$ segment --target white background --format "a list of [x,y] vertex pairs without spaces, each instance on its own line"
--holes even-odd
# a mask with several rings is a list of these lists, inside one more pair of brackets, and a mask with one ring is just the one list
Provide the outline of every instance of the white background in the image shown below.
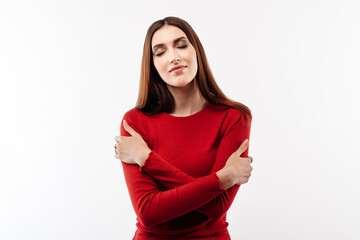
[[123,114],[134,106],[137,99],[142,49],[146,31],[152,22],[167,16],[178,16],[190,23],[203,43],[211,68],[219,85],[226,95],[249,106],[254,115],[250,143],[250,154],[254,157],[253,174],[249,182],[242,186],[228,214],[229,230],[233,239],[274,239],[278,240],[299,239],[360,239],[360,149],[360,109],[359,83],[360,77],[360,1],[313,0],[295,1],[280,0],[228,1],[154,1],[5,1],[0,2],[0,102],[1,106],[0,179],[0,240],[25,239],[64,239],[68,240],[131,239],[135,230],[135,218],[123,176],[121,164],[114,156],[114,137],[118,135]]

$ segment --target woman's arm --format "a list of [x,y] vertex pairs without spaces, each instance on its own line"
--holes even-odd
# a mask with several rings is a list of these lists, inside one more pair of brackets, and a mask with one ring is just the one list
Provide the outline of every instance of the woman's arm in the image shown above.
[[[155,179],[145,172],[140,170],[138,166],[134,164],[127,164],[122,161],[123,169],[126,182],[132,203],[139,220],[144,226],[149,227],[165,222],[178,217],[195,210],[220,194],[225,190],[221,187],[219,177],[214,173],[207,176],[196,179],[196,180],[178,187],[168,190],[162,189],[158,182]],[[126,132],[122,123],[120,132],[122,136],[129,136],[129,132]],[[127,119],[134,117],[132,114],[125,114],[124,117],[129,123],[133,121]]]
[[[224,122],[223,126],[224,128],[221,141],[217,153],[215,162],[211,172],[215,172],[221,169],[238,146],[242,143],[243,139],[247,139],[249,137],[250,129],[250,122],[248,123],[238,114],[231,114]],[[171,189],[191,182],[197,179],[185,173],[167,162],[158,154],[152,151],[148,157],[145,163],[141,170],[148,173],[167,189]],[[196,210],[209,217],[216,218],[220,217],[228,210],[231,205],[240,185],[236,185],[233,187],[228,189],[217,197],[204,206]],[[130,132],[146,132],[145,128],[145,124],[141,123],[137,117],[139,115],[133,114],[129,122],[135,129],[136,131],[129,127],[127,130]],[[134,144],[132,143],[125,148],[131,148]],[[241,156],[246,156],[248,151],[245,151]],[[146,142],[146,136],[139,136],[144,138]]]
[[[248,122],[238,116],[230,120],[226,130],[218,148],[215,161],[211,173],[217,172],[224,167],[229,158],[245,140],[249,138],[250,132],[251,122]],[[172,165],[165,160],[158,154],[152,151],[145,163],[140,169],[146,172],[154,178],[167,189],[172,189],[197,180],[198,179],[185,173],[181,170]],[[197,209],[196,210],[209,217],[214,218],[220,217],[227,212],[231,205],[240,186],[239,185],[235,185],[223,192],[206,204]],[[248,154],[248,148],[241,156],[245,158]]]
[[149,227],[171,220],[194,210],[205,204],[223,191],[220,185],[219,179],[215,173],[209,175],[198,179],[190,183],[185,184],[176,188],[164,191],[159,186],[155,179],[146,173],[140,171],[138,165],[128,164],[122,162],[125,179],[134,209],[140,221],[144,226]]

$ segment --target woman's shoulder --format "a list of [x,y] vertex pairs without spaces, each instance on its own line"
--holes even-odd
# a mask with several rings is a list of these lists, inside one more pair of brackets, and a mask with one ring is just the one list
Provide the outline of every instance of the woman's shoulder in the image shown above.
[[[211,103],[210,105],[211,109],[212,109],[217,112],[225,114],[229,117],[240,117],[243,115],[241,110],[233,106],[225,106],[213,104]],[[239,102],[235,102],[233,101],[231,102],[225,102],[226,104],[239,105],[244,105]]]
[[143,118],[147,116],[147,115],[140,110],[134,107],[130,109],[125,112],[124,117],[135,118]]
[[243,129],[248,129],[251,124],[251,120],[239,109],[235,107],[231,106],[224,106],[214,105],[214,104],[210,107],[212,108],[214,113],[214,117],[221,121],[220,129],[220,133],[222,137],[235,130],[241,132],[246,130]]
[[135,125],[143,125],[146,121],[145,115],[139,110],[134,107],[126,111],[124,115],[123,116],[123,120],[125,120],[129,123],[131,123]]
[[138,118],[138,112],[136,111],[139,111],[135,108],[130,108],[132,109],[129,109],[125,112],[124,117],[125,121],[127,119],[131,119]]
[[155,116],[149,115],[140,110],[135,107],[134,107],[125,112],[125,113],[123,117],[126,121],[131,122],[135,125],[147,127],[147,125],[151,124],[152,119]]
[[[244,112],[237,108],[233,106],[221,106],[213,104],[212,103],[211,108],[216,116],[220,117],[222,121],[222,126],[226,128],[231,128],[231,127],[239,124],[242,125],[247,125],[251,122],[251,118],[250,118],[244,114]],[[231,105],[235,104],[235,106],[239,104],[240,106],[243,105],[239,102],[233,102],[235,101],[231,102]]]
[[131,127],[135,129],[135,131],[139,133],[144,137],[148,130],[147,124],[148,126],[148,124],[145,118],[144,117],[145,115],[139,110],[134,107],[126,111],[124,115],[123,116],[123,120],[127,120],[126,121]]

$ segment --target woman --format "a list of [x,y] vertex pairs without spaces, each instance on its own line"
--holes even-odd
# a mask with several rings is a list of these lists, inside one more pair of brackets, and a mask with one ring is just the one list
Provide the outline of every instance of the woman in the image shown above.
[[187,22],[177,17],[167,17],[152,24],[148,29],[144,44],[139,94],[136,107],[125,113],[121,126],[121,136],[116,136],[115,157],[121,160],[129,193],[137,218],[137,230],[133,239],[230,239],[227,228],[226,213],[234,199],[240,185],[247,182],[251,174],[251,157],[247,157],[248,138],[250,133],[251,113],[245,105],[229,100],[218,87],[211,72],[202,46],[195,32]]

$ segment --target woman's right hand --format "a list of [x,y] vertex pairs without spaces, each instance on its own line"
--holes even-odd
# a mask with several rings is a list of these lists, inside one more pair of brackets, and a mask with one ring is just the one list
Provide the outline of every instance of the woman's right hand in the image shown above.
[[216,173],[219,177],[222,188],[227,189],[231,187],[236,184],[240,185],[241,184],[247,183],[251,175],[251,172],[253,169],[251,165],[251,158],[247,157],[240,157],[241,154],[245,152],[248,147],[248,139],[246,139],[240,146],[228,159],[224,167]]

